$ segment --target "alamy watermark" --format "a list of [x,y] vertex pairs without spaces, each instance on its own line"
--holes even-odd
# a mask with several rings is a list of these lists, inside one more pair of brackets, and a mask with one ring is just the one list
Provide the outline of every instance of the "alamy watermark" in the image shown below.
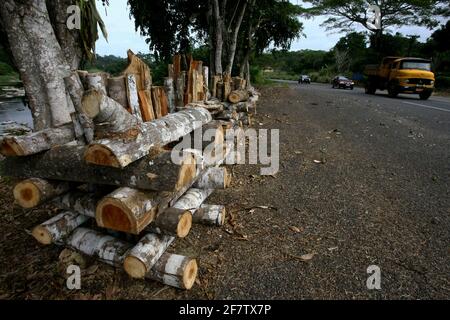
[[381,290],[381,268],[376,265],[372,265],[367,268],[367,274],[369,274],[370,275],[367,280],[366,284],[368,289],[371,290]]
[[[231,165],[247,164],[254,165],[261,165],[260,175],[274,175],[278,173],[280,160],[279,151],[279,129],[256,129],[250,128],[244,129],[240,128],[234,129],[229,129],[225,131],[224,142],[216,140],[217,129],[212,128],[204,131],[200,129],[195,130],[193,134],[184,137],[180,143],[173,148],[172,153],[172,161],[176,164],[181,164],[186,158],[186,152],[195,154],[197,164],[204,166],[211,166],[220,164]],[[202,123],[194,123],[194,127],[200,128]]]
[[75,265],[69,265],[67,268],[66,273],[69,275],[66,281],[66,285],[67,289],[72,290],[80,290],[81,288],[81,270],[79,266]]

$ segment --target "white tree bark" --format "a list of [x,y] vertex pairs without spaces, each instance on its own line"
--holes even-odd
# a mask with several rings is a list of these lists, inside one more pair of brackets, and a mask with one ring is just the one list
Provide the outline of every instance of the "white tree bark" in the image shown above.
[[123,168],[147,155],[156,147],[161,147],[178,140],[182,137],[212,120],[211,114],[205,108],[193,108],[188,110],[184,110],[153,121],[142,124],[142,132],[136,139],[129,141],[109,139],[105,139],[99,140],[89,146],[85,158],[88,163],[104,166]]
[[202,204],[200,208],[193,214],[193,223],[197,224],[201,224],[211,226],[223,226],[225,222],[226,214],[226,210],[225,206],[221,205],[216,205]]
[[48,245],[52,243],[59,244],[63,244],[68,236],[77,228],[88,220],[89,218],[81,214],[67,211],[60,214],[38,226],[33,229],[32,234],[41,244]]
[[138,244],[129,251],[124,261],[124,269],[132,278],[144,278],[146,274],[150,272],[150,271],[175,239],[174,237],[165,235],[148,234],[140,240]]
[[12,0],[4,0],[0,8],[0,14],[3,27],[8,37],[9,44],[24,84],[32,112],[35,130],[40,130],[52,127],[58,127],[72,122],[66,95],[66,91],[63,78],[69,75],[70,69],[55,35],[48,13],[45,0],[25,0],[20,2]]

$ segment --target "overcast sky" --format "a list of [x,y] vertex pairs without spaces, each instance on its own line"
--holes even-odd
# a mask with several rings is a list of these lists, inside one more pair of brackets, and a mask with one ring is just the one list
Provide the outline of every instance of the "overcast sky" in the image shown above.
[[[110,5],[106,8],[106,12],[102,5],[100,0],[97,0],[98,9],[105,22],[109,35],[107,43],[101,35],[97,43],[97,53],[101,55],[113,55],[125,57],[127,49],[131,49],[136,52],[143,52],[145,53],[149,51],[148,46],[145,42],[145,38],[141,37],[138,32],[135,32],[134,21],[129,19],[129,9],[127,6],[127,0],[118,0],[110,1]],[[304,31],[306,38],[303,37],[293,42],[291,50],[309,49],[320,50],[328,50],[333,47],[343,34],[331,34],[319,25],[327,18],[323,17],[318,17],[309,20],[301,19],[304,25]],[[432,31],[419,27],[403,27],[397,30],[406,35],[420,35],[422,41],[426,41]],[[302,3],[298,0],[290,0],[293,4]],[[361,28],[356,31],[362,31]]]

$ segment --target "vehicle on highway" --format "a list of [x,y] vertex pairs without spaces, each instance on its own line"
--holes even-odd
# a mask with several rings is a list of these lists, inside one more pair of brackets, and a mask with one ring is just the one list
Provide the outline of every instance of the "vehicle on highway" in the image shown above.
[[301,75],[298,81],[299,84],[310,84],[311,82],[311,78],[307,75]]
[[364,74],[368,77],[365,88],[366,94],[375,94],[376,90],[387,90],[390,97],[395,97],[400,93],[419,94],[420,99],[427,100],[432,94],[434,90],[435,80],[435,76],[431,69],[431,60],[419,58],[407,57],[385,57],[382,61],[380,65],[369,65],[365,67]]
[[354,88],[354,82],[346,77],[342,76],[336,76],[332,81],[332,87],[341,89],[341,88],[345,89],[349,89],[353,90]]

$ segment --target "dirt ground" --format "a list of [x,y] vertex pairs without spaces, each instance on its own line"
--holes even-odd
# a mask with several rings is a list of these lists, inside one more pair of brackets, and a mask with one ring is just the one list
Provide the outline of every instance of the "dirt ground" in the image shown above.
[[[169,251],[197,257],[200,269],[197,283],[191,291],[181,291],[150,281],[132,281],[123,271],[86,259],[82,275],[82,290],[68,291],[65,285],[66,277],[64,265],[57,260],[62,249],[56,246],[42,247],[30,235],[31,228],[56,214],[52,207],[24,211],[12,203],[11,182],[3,177],[0,188],[0,299],[446,299],[450,298],[450,129],[448,118],[429,119],[416,114],[410,115],[359,96],[349,96],[337,91],[300,90],[295,86],[283,85],[261,89],[262,96],[255,122],[257,128],[280,129],[280,172],[274,176],[259,176],[259,166],[244,165],[232,167],[234,179],[230,189],[216,192],[207,202],[213,204],[226,204],[228,211],[227,225],[222,228],[195,227],[188,238],[178,241]],[[382,268],[381,290],[367,290],[367,267],[374,264]]]

